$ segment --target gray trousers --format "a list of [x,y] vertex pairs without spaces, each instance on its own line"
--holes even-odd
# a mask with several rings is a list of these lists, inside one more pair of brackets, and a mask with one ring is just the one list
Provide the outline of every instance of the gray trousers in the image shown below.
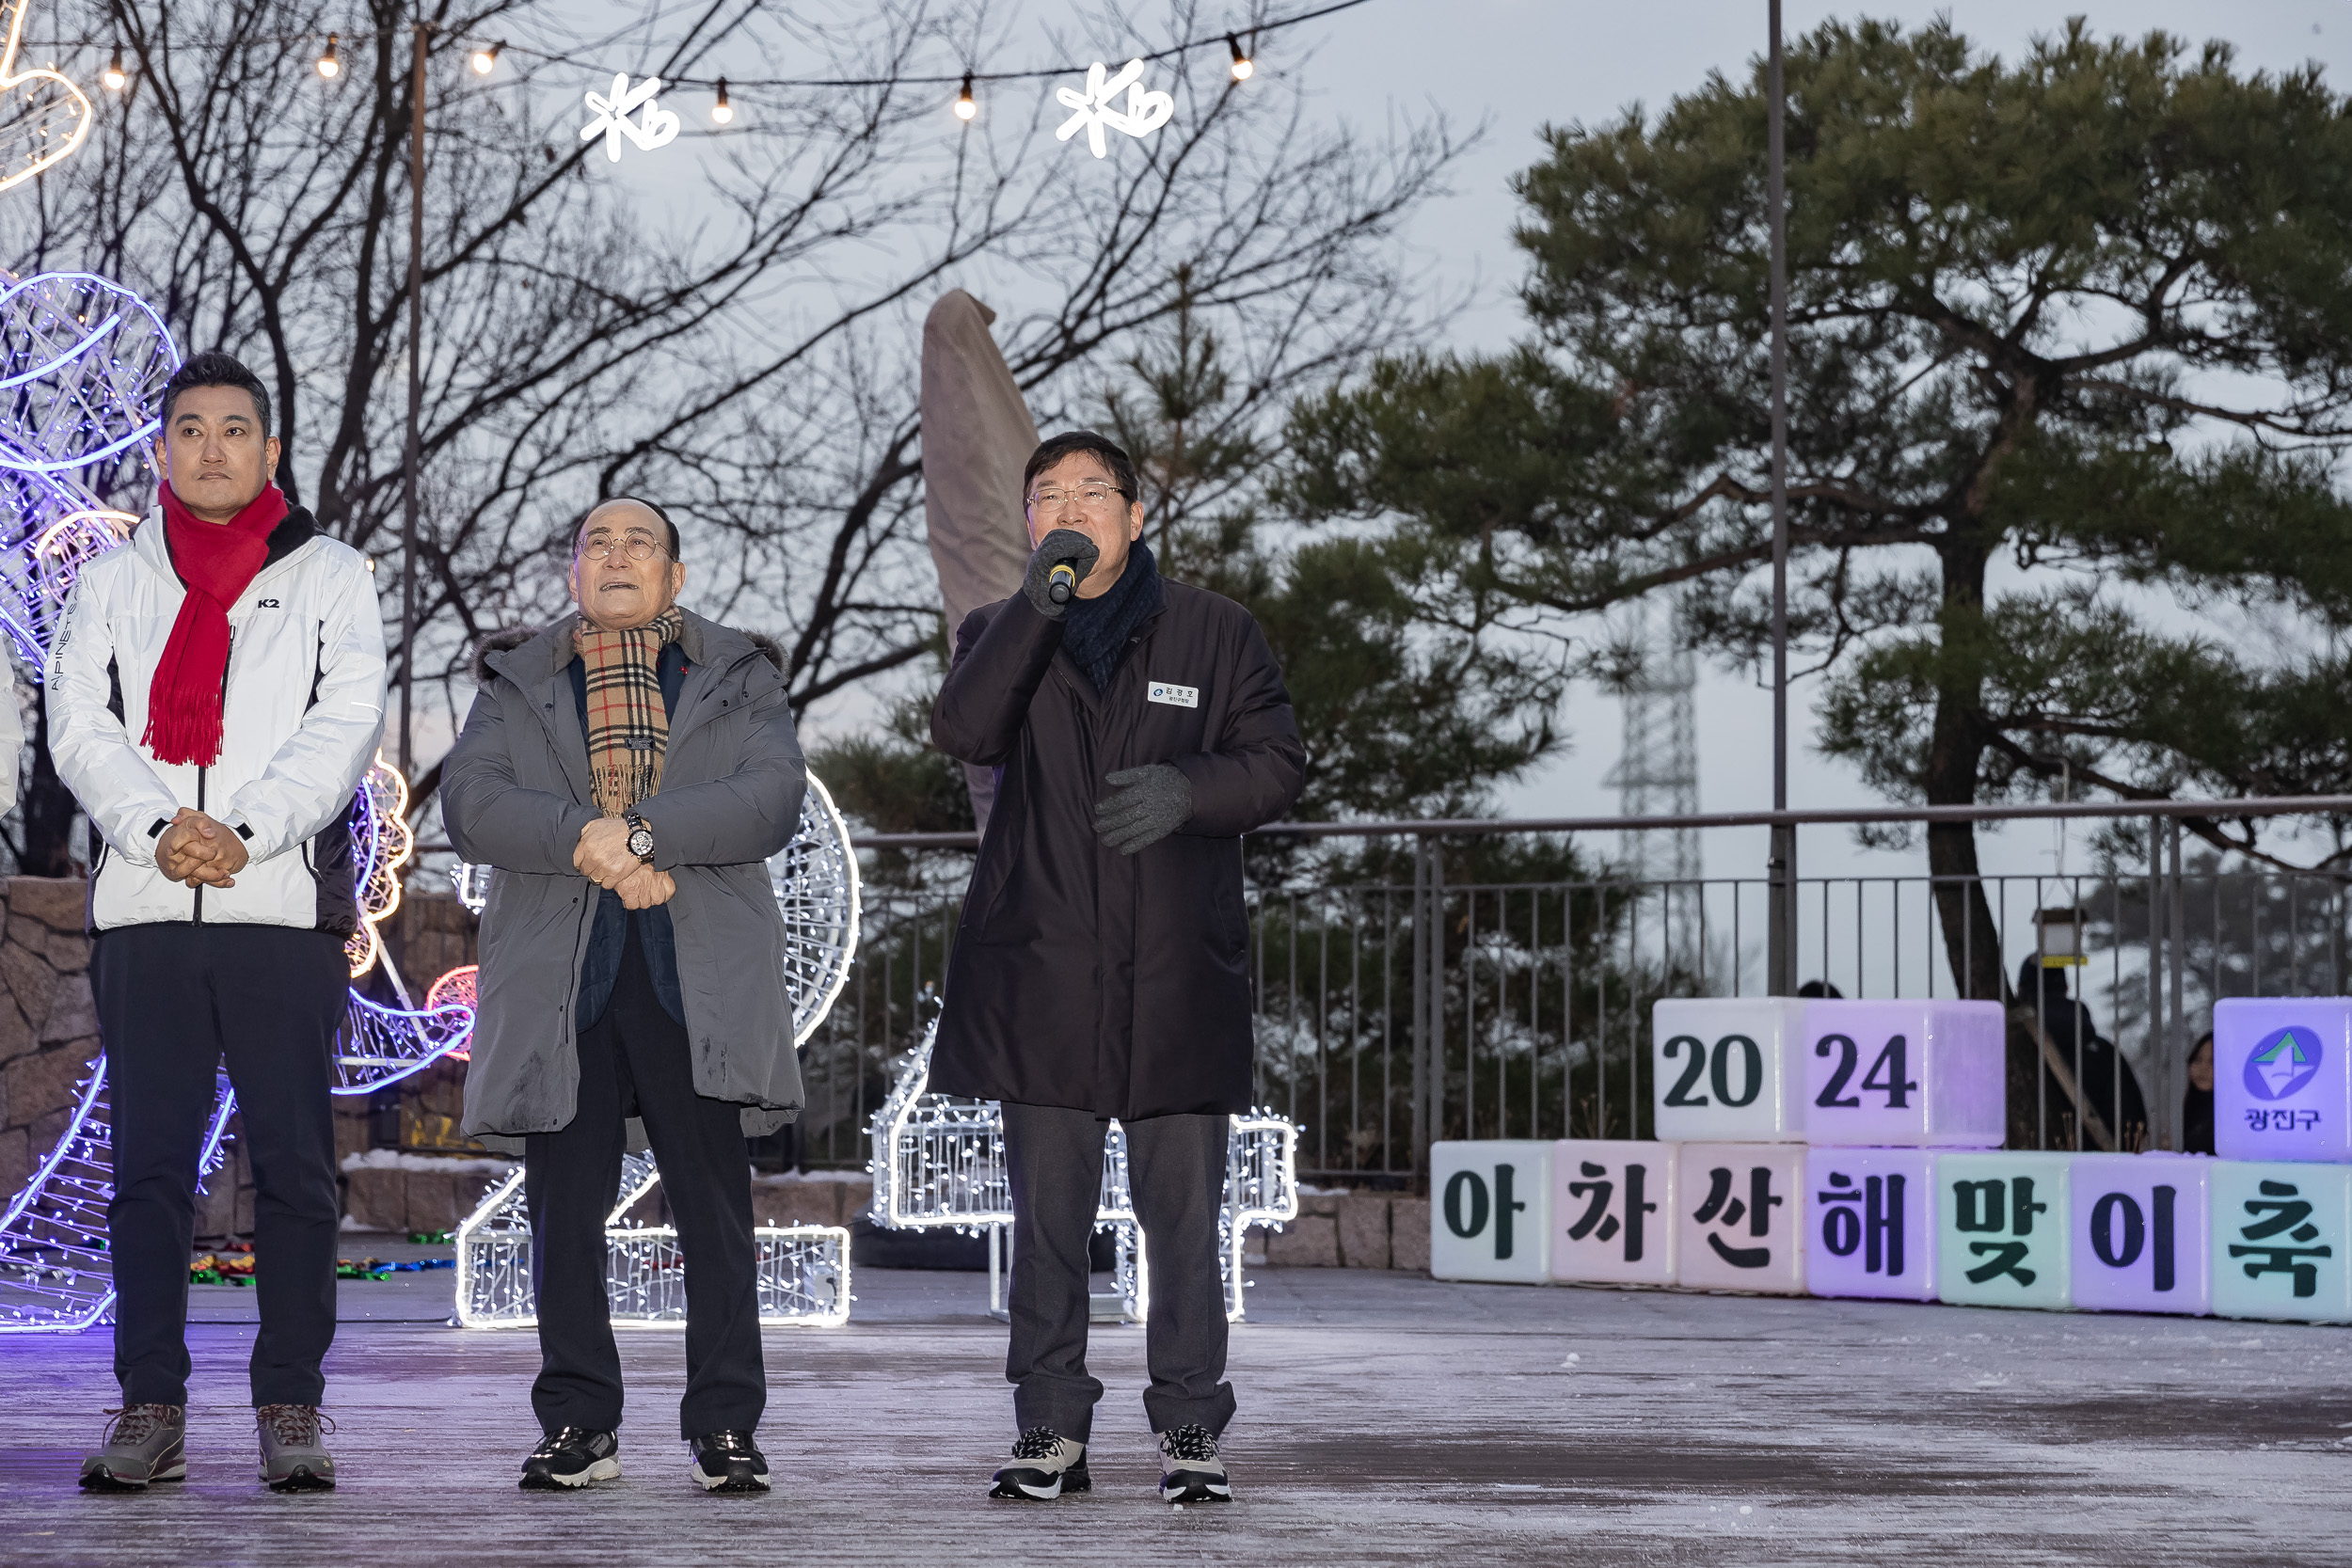
[[[1016,1425],[1023,1432],[1041,1425],[1081,1444],[1089,1441],[1092,1412],[1104,1390],[1084,1366],[1089,1316],[1089,1247],[1099,1199],[1108,1120],[1087,1111],[1004,1102],[1003,1123],[1013,1212],[1008,1380],[1013,1384]],[[1234,1412],[1233,1390],[1224,1379],[1229,1332],[1218,1256],[1218,1228],[1225,1181],[1230,1118],[1220,1115],[1172,1115],[1124,1123],[1130,1184],[1149,1261],[1151,1290],[1145,1342],[1151,1381],[1143,1399],[1154,1433],[1194,1423],[1221,1433]]]

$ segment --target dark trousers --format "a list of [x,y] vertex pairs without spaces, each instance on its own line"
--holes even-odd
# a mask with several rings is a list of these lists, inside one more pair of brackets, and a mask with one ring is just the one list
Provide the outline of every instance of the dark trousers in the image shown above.
[[116,1288],[116,1370],[126,1403],[185,1404],[190,1362],[184,1339],[198,1165],[223,1058],[241,1112],[241,1130],[255,1181],[255,1269],[260,1325],[249,1364],[252,1402],[318,1405],[324,1393],[322,1364],[335,1330],[335,1264],[340,1212],[331,1100],[333,1039],[348,1006],[348,971],[339,940],[324,932],[246,924],[154,924],[108,929],[94,940],[89,970],[107,1069],[116,1191],[109,1207],[109,1246]]
[[627,1116],[643,1117],[686,1267],[688,1382],[680,1411],[681,1436],[755,1428],[764,1410],[766,1388],[758,1311],[749,1162],[738,1105],[695,1092],[687,1031],[663,1009],[653,990],[635,919],[631,919],[615,986],[602,1015],[577,1036],[580,1081],[575,1115],[562,1130],[526,1138],[526,1191],[532,1228],[532,1275],[543,1366],[532,1390],[533,1410],[548,1433],[565,1426],[612,1431],[622,1422],[623,1388],[607,1293],[606,1218],[617,1197]]
[[[1081,1444],[1089,1441],[1092,1412],[1104,1390],[1084,1365],[1089,1317],[1089,1246],[1098,1207],[1108,1120],[1085,1111],[1007,1102],[1002,1107],[1013,1214],[1008,1369],[1019,1431],[1042,1426]],[[1150,1268],[1146,1345],[1151,1382],[1143,1400],[1154,1433],[1193,1423],[1221,1433],[1234,1412],[1234,1396],[1224,1377],[1230,1336],[1218,1255],[1230,1124],[1226,1116],[1174,1115],[1124,1122],[1130,1186]]]

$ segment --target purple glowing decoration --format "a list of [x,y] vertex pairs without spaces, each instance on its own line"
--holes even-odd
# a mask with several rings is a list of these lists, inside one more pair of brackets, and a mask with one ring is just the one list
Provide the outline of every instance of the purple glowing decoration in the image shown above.
[[2212,1298],[2209,1259],[2211,1185],[2217,1161],[2187,1155],[2083,1153],[2074,1156],[2070,1180],[2072,1298],[2075,1308],[2203,1315],[2210,1310]]
[[2335,997],[2225,998],[2215,1005],[2216,1152],[2231,1160],[2344,1163],[2352,1160],[2352,998]]
[[1805,1171],[1808,1234],[1806,1287],[1810,1293],[1822,1296],[1931,1301],[1936,1295],[1938,1253],[1935,1225],[1935,1153],[1920,1148],[1814,1148],[1808,1151]]
[[2006,1022],[1999,1004],[1982,1001],[1919,1001],[1813,1000],[1806,1005],[1803,1049],[1805,1075],[1804,1135],[1814,1145],[1953,1148],[1996,1148],[2006,1137]]

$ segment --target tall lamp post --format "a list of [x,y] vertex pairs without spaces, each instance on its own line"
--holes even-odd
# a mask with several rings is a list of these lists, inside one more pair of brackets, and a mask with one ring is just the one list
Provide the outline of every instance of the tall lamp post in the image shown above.
[[424,227],[423,189],[425,174],[424,114],[428,24],[421,19],[413,24],[410,147],[410,245],[407,278],[408,311],[407,399],[404,466],[401,665],[399,678],[400,713],[398,737],[399,767],[403,776],[414,782],[412,719],[413,661],[417,617],[416,558],[421,449],[421,254]]
[[[1787,583],[1788,546],[1787,375],[1788,290],[1786,244],[1785,94],[1781,0],[1768,0],[1770,36],[1768,75],[1768,178],[1772,562],[1772,810],[1788,811],[1788,624]],[[1769,857],[1768,988],[1772,994],[1791,995],[1796,990],[1796,834],[1793,823],[1776,823],[1771,830]]]

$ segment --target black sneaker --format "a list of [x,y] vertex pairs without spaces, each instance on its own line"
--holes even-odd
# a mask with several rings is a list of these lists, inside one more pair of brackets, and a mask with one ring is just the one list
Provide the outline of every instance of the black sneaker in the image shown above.
[[1231,1501],[1232,1496],[1228,1475],[1219,1454],[1217,1437],[1205,1427],[1197,1424],[1179,1427],[1160,1435],[1159,1446],[1163,1471],[1159,1486],[1161,1498],[1172,1504]]
[[1090,1481],[1083,1444],[1060,1436],[1048,1428],[1037,1427],[1022,1433],[1010,1452],[1015,1463],[995,1471],[990,1497],[1013,1500],[1052,1500],[1065,1494],[1090,1492]]
[[617,1479],[621,1474],[616,1433],[566,1426],[546,1436],[525,1462],[519,1486],[524,1490],[559,1491],[580,1488],[595,1481]]
[[79,1485],[94,1491],[138,1491],[154,1481],[184,1480],[186,1472],[184,1453],[185,1418],[183,1405],[133,1404],[106,1412],[115,1418],[107,1424],[100,1448],[84,1459]]
[[693,1458],[691,1475],[707,1493],[742,1494],[764,1492],[771,1488],[769,1466],[749,1431],[722,1430],[695,1436],[690,1440]]

